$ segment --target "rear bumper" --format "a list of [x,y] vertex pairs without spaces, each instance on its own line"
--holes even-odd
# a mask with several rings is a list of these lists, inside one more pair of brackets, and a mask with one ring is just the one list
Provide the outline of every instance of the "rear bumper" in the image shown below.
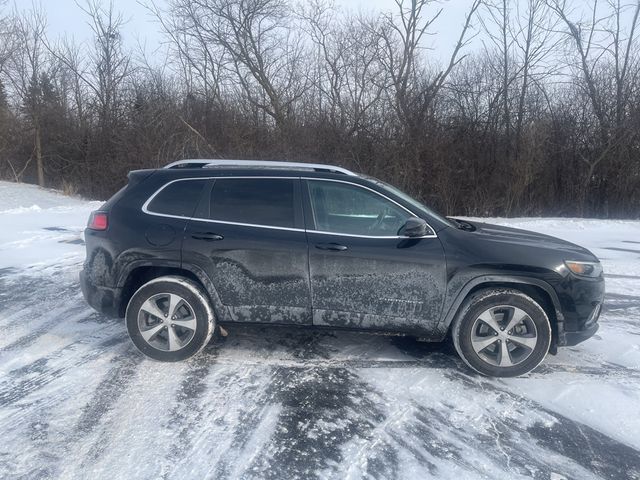
[[83,295],[87,303],[93,308],[99,312],[112,317],[120,317],[119,309],[121,290],[120,288],[114,288],[98,286],[94,285],[86,274],[84,270],[80,270],[79,281]]

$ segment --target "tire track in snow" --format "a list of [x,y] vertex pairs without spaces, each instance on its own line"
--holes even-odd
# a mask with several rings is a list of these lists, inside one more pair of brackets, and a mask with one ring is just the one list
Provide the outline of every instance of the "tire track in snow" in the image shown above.
[[118,401],[128,390],[135,377],[139,372],[139,366],[145,358],[128,348],[125,354],[112,357],[109,369],[95,388],[91,396],[82,407],[82,412],[65,446],[65,451],[69,454],[80,451],[78,447],[89,436],[98,430],[97,440],[94,441],[88,455],[82,458],[81,468],[88,469],[106,450],[109,444],[108,429],[104,424],[109,422],[104,420],[117,406]]
[[[50,301],[56,304],[62,299],[76,297],[79,301],[82,297],[77,279],[71,279],[74,275],[69,274],[72,270],[66,267],[60,270],[60,275],[54,280],[44,275],[27,275],[20,271],[0,278],[0,311],[7,311],[27,308],[31,314],[48,311]],[[40,308],[37,312],[32,311],[36,307]]]
[[452,370],[433,373],[431,377],[434,389],[402,383],[395,387],[393,378],[381,371],[363,371],[372,388],[383,386],[381,404],[387,406],[385,419],[376,426],[370,439],[360,439],[349,445],[349,463],[338,468],[339,476],[353,478],[390,478],[391,467],[402,467],[393,473],[393,477],[452,478],[530,478],[545,480],[550,478],[591,479],[637,479],[640,475],[640,456],[638,451],[587,426],[573,421],[530,400],[498,387],[494,382]]
[[384,417],[383,411],[377,406],[375,390],[360,380],[356,374],[344,368],[275,367],[265,397],[281,405],[275,431],[263,449],[243,473],[243,478],[263,478],[270,479],[293,478],[318,478],[323,471],[330,473],[333,466],[346,460],[342,450],[343,445],[355,437],[365,437]]
[[[213,371],[213,382],[209,382],[209,390],[216,390],[208,395],[208,401],[214,403],[206,408],[203,417],[203,423],[192,437],[192,443],[196,452],[201,455],[208,450],[207,442],[219,440],[219,444],[211,452],[211,463],[203,472],[203,477],[220,479],[237,478],[250,460],[261,447],[261,443],[271,435],[267,423],[272,419],[269,414],[272,410],[264,394],[270,379],[270,368],[224,368]],[[206,432],[206,424],[215,425],[214,432]],[[265,432],[263,438],[252,438],[256,432]],[[188,460],[182,462],[184,466],[188,465]],[[231,393],[227,398],[226,392]]]
[[[47,394],[42,394],[28,401],[8,407],[14,414],[0,421],[0,425],[20,442],[21,437],[30,439],[29,443],[23,447],[22,456],[15,455],[14,461],[20,464],[21,470],[26,473],[23,478],[59,478],[62,465],[77,454],[72,447],[76,443],[77,434],[69,428],[73,423],[82,405],[82,399],[86,397],[87,388],[93,379],[88,379],[77,371],[87,364],[81,362],[57,378],[65,378],[64,384],[57,383],[46,389]],[[52,373],[58,374],[59,370],[45,369],[46,362],[38,362],[39,376],[46,374],[50,377]],[[101,377],[101,370],[97,365],[91,368],[95,377]],[[103,391],[103,395],[109,395],[107,391]],[[85,406],[91,406],[89,401]],[[48,382],[43,387],[52,383]],[[32,372],[35,368],[29,368]]]
[[[62,378],[64,374],[73,369],[97,359],[108,349],[119,343],[124,343],[127,338],[122,338],[117,334],[97,344],[95,349],[76,357],[71,357],[72,363],[64,362],[59,366],[49,368],[48,364],[57,359],[63,359],[67,352],[74,352],[78,346],[78,342],[67,345],[45,359],[38,359],[30,364],[12,371],[8,374],[6,380],[0,382],[0,406],[7,407],[22,400],[31,394],[45,387],[58,379]],[[30,378],[21,378],[26,376]]]
[[640,370],[610,363],[605,362],[596,366],[582,365],[565,365],[553,363],[542,364],[535,369],[529,376],[543,375],[557,373],[573,373],[589,377],[595,377],[600,379],[607,378],[617,379],[634,382],[640,380]]
[[119,355],[111,359],[111,365],[109,369],[95,389],[91,397],[82,408],[82,413],[75,427],[75,438],[80,439],[91,432],[100,422],[104,415],[109,412],[117,401],[125,392],[143,359],[141,355]]
[[[61,324],[61,317],[65,320],[74,322],[85,318],[91,314],[91,309],[85,305],[80,304],[70,307],[64,307],[59,309],[51,310],[46,314],[46,318],[50,319],[31,329],[29,333],[21,336],[0,348],[0,355],[5,352],[15,351],[29,347],[44,335],[51,333],[55,328]],[[31,326],[28,322],[25,327]]]
[[[72,478],[82,476],[89,471],[99,472],[112,478],[159,478],[161,460],[171,452],[174,446],[169,440],[170,427],[163,422],[169,417],[169,407],[175,400],[180,380],[185,370],[185,364],[164,364],[146,359],[131,346],[125,354],[112,360],[111,368],[94,390],[91,399],[87,399],[84,410],[71,435],[73,442],[69,451],[73,457],[62,464],[62,476]],[[91,404],[96,401],[99,405],[96,409]]]
[[[86,383],[77,373],[106,354],[110,354],[115,346],[127,340],[120,329],[114,331],[113,324],[109,323],[80,326],[81,321],[93,317],[88,307],[74,298],[61,297],[57,299],[60,303],[72,303],[70,307],[48,311],[47,317],[55,316],[28,335],[19,338],[1,353],[7,359],[14,355],[13,363],[22,356],[26,359],[44,355],[30,362],[7,371],[0,381],[0,404],[5,415],[0,416],[1,430],[8,432],[20,443],[20,437],[29,438],[29,443],[23,446],[23,456],[13,455],[11,461],[17,466],[18,478],[52,478],[56,476],[60,461],[66,458],[61,453],[60,441],[66,442],[68,435],[61,436],[56,432],[50,433],[50,424],[56,422],[60,407],[68,403],[75,403]],[[69,343],[51,351],[41,352],[42,345],[37,344],[38,340],[46,334],[68,337]],[[0,472],[8,470],[9,464],[0,466]],[[99,371],[94,368],[94,374]]]
[[176,395],[174,405],[169,416],[176,419],[171,423],[177,427],[172,449],[167,455],[167,462],[161,467],[162,478],[169,479],[175,472],[175,466],[184,458],[189,458],[190,452],[193,447],[193,438],[202,426],[202,419],[205,413],[202,402],[207,390],[207,378],[215,363],[214,356],[202,355],[188,361],[188,370],[181,383]]
[[[259,478],[272,479],[319,478],[322,472],[343,461],[342,446],[354,436],[365,436],[375,423],[371,418],[380,420],[381,413],[370,398],[373,392],[364,390],[365,385],[358,381],[356,376],[342,368],[269,367],[269,381],[262,392],[252,392],[251,398],[258,397],[254,406],[245,405],[235,426],[229,451],[212,471],[212,478]],[[270,424],[262,438],[255,438],[254,433],[260,425]],[[366,415],[355,413],[366,409]],[[268,418],[276,412],[275,418]]]
[[[364,400],[366,393],[357,386],[366,387],[344,368],[330,364],[327,346],[322,344],[325,334],[313,335],[291,332],[255,336],[248,330],[222,344],[205,350],[206,362],[194,364],[182,383],[183,389],[188,383],[196,392],[197,402],[185,401],[178,390],[178,404],[183,410],[181,425],[174,437],[178,438],[176,454],[171,456],[164,470],[165,477],[170,478],[184,471],[201,478],[315,478],[342,458],[342,446],[356,433],[364,435],[373,423],[353,414],[363,402],[375,411],[374,401]],[[273,354],[284,353],[298,359],[280,365],[274,363],[219,362],[228,348],[238,344],[242,349],[248,340],[253,350]],[[211,464],[207,471],[199,470],[188,459],[206,456]],[[311,359],[317,355],[327,360],[319,367]],[[183,460],[174,466],[175,457]]]
[[47,278],[30,277],[22,274],[13,274],[9,280],[0,278],[0,325],[5,331],[3,338],[3,344],[0,348],[0,359],[5,352],[14,352],[28,347],[57,326],[64,323],[67,317],[79,315],[83,317],[89,314],[91,310],[86,304],[79,293],[77,282],[66,283],[62,280],[55,282]]
[[[514,405],[522,406],[524,410],[538,412],[552,419],[551,423],[535,422],[531,425],[509,421],[504,425],[511,431],[517,432],[526,438],[525,446],[537,445],[544,451],[535,458],[553,458],[553,455],[560,455],[562,460],[555,467],[559,469],[568,460],[572,460],[578,465],[598,477],[617,479],[640,479],[640,452],[629,446],[606,435],[593,428],[551,410],[534,401],[521,396],[496,385],[500,380],[490,380],[482,378],[479,382],[471,381],[470,377],[460,372],[453,371],[446,374],[452,378],[464,383],[466,387],[484,392],[491,391],[497,393],[502,401],[507,401]],[[531,453],[525,448],[520,455],[530,461]],[[497,415],[494,419],[501,420]]]

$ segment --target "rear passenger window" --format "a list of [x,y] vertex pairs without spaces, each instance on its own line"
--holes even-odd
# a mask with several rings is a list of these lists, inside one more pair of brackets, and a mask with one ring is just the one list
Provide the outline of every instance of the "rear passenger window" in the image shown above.
[[180,180],[169,184],[156,195],[147,207],[148,212],[184,217],[191,217],[195,210],[203,188],[208,180]]
[[290,179],[253,178],[249,179],[231,178],[222,179],[220,178],[215,181],[211,196],[210,215],[213,220],[268,226],[287,227],[291,228],[295,226],[294,191],[294,180]]

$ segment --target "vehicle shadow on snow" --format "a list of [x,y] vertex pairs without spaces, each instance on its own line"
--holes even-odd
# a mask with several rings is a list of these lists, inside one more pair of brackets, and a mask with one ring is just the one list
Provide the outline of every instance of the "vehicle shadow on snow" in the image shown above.
[[226,354],[235,350],[247,350],[251,352],[247,357],[250,362],[258,358],[269,361],[284,361],[302,366],[322,365],[333,366],[339,365],[360,368],[405,368],[411,366],[430,368],[464,368],[450,342],[423,342],[411,337],[379,335],[361,332],[337,331],[325,329],[312,330],[296,327],[266,327],[250,325],[234,325],[225,327],[228,333],[227,337],[216,335],[204,351],[216,356],[218,362],[225,361]]

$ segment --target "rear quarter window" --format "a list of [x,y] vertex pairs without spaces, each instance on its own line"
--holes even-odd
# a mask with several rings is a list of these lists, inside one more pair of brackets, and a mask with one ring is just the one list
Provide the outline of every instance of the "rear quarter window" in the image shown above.
[[147,207],[147,212],[183,217],[189,217],[193,216],[195,210],[207,180],[179,180],[168,184],[155,195]]

